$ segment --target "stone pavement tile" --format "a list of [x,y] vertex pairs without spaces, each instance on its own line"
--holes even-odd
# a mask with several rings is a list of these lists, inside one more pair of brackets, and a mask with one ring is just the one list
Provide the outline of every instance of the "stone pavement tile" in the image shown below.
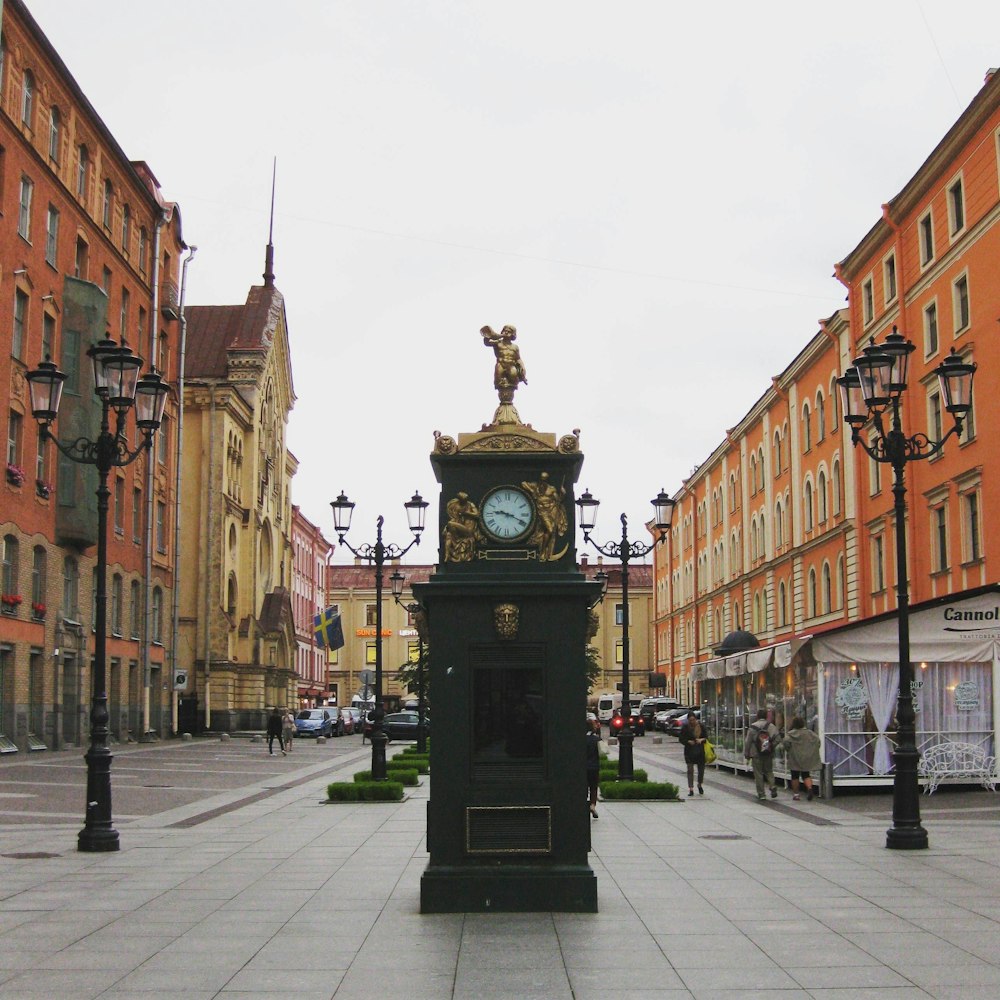
[[818,936],[797,934],[755,939],[759,948],[781,967],[819,967],[835,965],[844,966],[879,966],[879,959],[871,955],[861,947],[834,935]]
[[927,994],[939,1000],[996,1000],[998,992],[995,986],[971,986],[957,987],[953,985],[943,987],[927,987]]
[[[278,996],[288,996],[284,989],[266,990],[233,990],[225,988],[219,992],[206,995],[212,998],[225,998],[225,1000],[274,1000]],[[294,994],[295,1000],[330,1000],[332,994],[330,989],[323,988],[319,990],[297,990]],[[130,1000],[145,1000],[154,995],[144,991],[139,998],[133,997]],[[174,995],[158,993],[154,996],[167,998]],[[188,1000],[190,994],[184,993],[184,1000]],[[106,999],[102,996],[101,1000]]]
[[911,921],[895,915],[873,912],[870,907],[863,910],[841,911],[822,915],[810,910],[815,918],[831,931],[838,933],[888,933],[901,934],[918,932],[923,929]]
[[163,946],[163,942],[152,939],[130,941],[126,943],[105,942],[101,944],[94,943],[90,937],[86,940],[64,949],[37,963],[34,967],[46,969],[84,970],[93,969],[119,970],[123,973],[131,971],[159,953]]
[[487,968],[469,965],[460,966],[454,976],[455,991],[468,991],[477,990],[481,993],[505,994],[509,997],[536,996],[553,996],[570,995],[569,982],[565,968],[559,963],[558,965],[546,964],[531,968]]
[[[599,968],[581,968],[569,963],[569,977],[575,995],[600,990],[606,995],[624,993],[631,997],[636,991],[661,989],[668,990],[684,989],[686,984],[678,973],[666,961],[656,966],[640,966],[627,961],[619,961],[617,956],[606,955],[606,962]],[[627,988],[623,991],[623,979]]]
[[175,959],[168,967],[151,967],[147,964],[120,978],[114,985],[120,992],[145,1000],[145,993],[149,990],[174,991],[177,996],[186,996],[188,990],[199,991],[220,991],[238,970],[231,967],[222,967],[188,963],[180,966]]
[[36,968],[29,972],[23,972],[3,983],[3,998],[37,997],[41,1000],[50,1000],[57,997],[72,998],[76,1000],[91,1000],[122,979],[122,972],[113,970],[46,970]]
[[979,987],[991,986],[994,990],[994,996],[1000,996],[1000,966],[971,960],[962,963],[931,965],[908,965],[902,962],[894,966],[909,980],[918,986],[925,989],[950,987],[954,988],[970,986]]
[[288,968],[281,970],[241,970],[227,983],[223,991],[227,995],[233,992],[262,993],[285,993],[287,997],[297,998],[310,993],[331,997],[343,978],[345,970],[328,969],[324,970],[306,970],[294,968]]
[[[668,989],[629,989],[621,994],[631,1000],[692,1000],[693,995],[686,988]],[[574,987],[573,992],[574,1000],[608,1000],[609,992],[606,987],[594,988],[582,987]],[[463,1000],[477,1000],[474,996],[468,995],[463,997]]]
[[[933,995],[915,986],[901,986],[899,987],[877,987],[865,988],[859,987],[837,988],[814,988],[803,994],[817,1000],[929,1000]],[[964,994],[952,992],[944,1000],[965,1000]],[[785,994],[781,993],[781,1000],[785,1000]]]
[[797,967],[793,965],[785,965],[785,970],[799,985],[806,989],[829,989],[838,988],[871,989],[889,987],[908,987],[912,985],[907,979],[890,969],[880,965],[860,966],[832,962],[824,966]]
[[[404,997],[408,1000],[451,1000],[455,986],[454,974],[428,973],[414,976],[404,971],[387,970],[382,967],[373,968],[358,968],[349,970],[334,993],[335,1000],[372,1000],[373,994],[385,998]],[[487,990],[484,986],[478,996]]]
[[970,955],[962,949],[946,942],[934,935],[921,931],[903,935],[888,933],[842,934],[843,938],[852,942],[882,963],[895,967],[901,965],[924,966],[945,965],[949,963],[961,964],[970,960]]
[[0,971],[21,971],[37,967],[39,963],[45,960],[52,952],[44,939],[37,938],[34,943],[38,945],[45,943],[46,947],[30,949],[22,946],[11,946],[4,938],[0,937]]
[[[797,987],[783,988],[764,987],[760,986],[748,976],[746,985],[740,989],[717,989],[713,987],[691,987],[691,996],[696,1000],[745,1000],[756,991],[763,992],[766,988],[766,994],[769,1000],[812,1000],[813,994]],[[858,1000],[857,995],[852,995],[850,1000]]]
[[760,991],[785,990],[794,990],[799,988],[798,984],[779,967],[773,965],[769,968],[737,969],[685,969],[680,973],[683,984],[697,996],[704,995],[706,991],[745,990],[749,988]]

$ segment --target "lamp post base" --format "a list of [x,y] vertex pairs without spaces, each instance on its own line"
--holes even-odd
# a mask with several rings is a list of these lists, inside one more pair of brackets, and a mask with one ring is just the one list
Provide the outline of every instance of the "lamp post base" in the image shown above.
[[78,850],[82,852],[100,853],[105,852],[114,852],[120,850],[119,834],[116,829],[105,830],[84,828],[78,835]]
[[377,781],[385,781],[387,776],[386,761],[386,751],[387,737],[381,728],[372,732],[371,736],[372,752],[372,762],[371,766],[372,780]]
[[915,827],[900,827],[894,826],[887,831],[886,840],[886,848],[900,850],[912,850],[927,849],[929,845],[927,831],[918,823]]
[[619,744],[618,781],[632,781],[634,776],[633,751],[634,734],[626,724],[618,736]]

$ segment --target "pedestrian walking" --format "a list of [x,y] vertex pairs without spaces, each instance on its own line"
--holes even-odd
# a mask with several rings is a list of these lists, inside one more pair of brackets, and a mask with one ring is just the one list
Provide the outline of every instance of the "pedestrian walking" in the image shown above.
[[282,718],[276,706],[272,710],[268,719],[267,728],[268,751],[270,755],[274,755],[273,746],[274,739],[277,738],[279,749],[284,756],[285,754],[282,735]]
[[808,802],[814,798],[812,772],[819,769],[821,765],[820,752],[820,739],[816,733],[806,728],[804,720],[800,717],[794,717],[790,729],[781,744],[786,752],[786,760],[791,774],[792,800],[800,800],[799,781],[804,782]]
[[689,789],[688,796],[694,796],[695,775],[697,769],[697,787],[700,795],[704,794],[703,784],[706,761],[705,744],[707,740],[706,732],[694,711],[690,711],[679,735],[679,740],[684,749],[684,757],[687,768],[687,776]]
[[282,731],[284,748],[287,752],[291,752],[293,745],[292,741],[296,731],[294,714],[290,708],[285,713],[282,720]]
[[586,737],[586,765],[589,801],[589,810],[594,819],[598,818],[597,807],[599,774],[600,768],[600,751],[601,733],[600,724],[597,719],[589,719]]
[[765,800],[765,792],[769,787],[771,798],[777,797],[773,765],[775,748],[779,733],[776,727],[768,722],[766,710],[760,709],[757,714],[757,719],[748,729],[744,747],[744,757],[751,761],[758,800]]

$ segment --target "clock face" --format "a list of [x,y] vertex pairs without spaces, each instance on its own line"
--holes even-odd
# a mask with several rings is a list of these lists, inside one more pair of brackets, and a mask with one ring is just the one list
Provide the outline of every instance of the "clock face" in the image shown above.
[[530,498],[520,489],[513,487],[501,487],[492,491],[486,496],[481,505],[481,518],[483,526],[489,536],[499,541],[514,541],[524,538],[531,530],[534,519],[534,509]]

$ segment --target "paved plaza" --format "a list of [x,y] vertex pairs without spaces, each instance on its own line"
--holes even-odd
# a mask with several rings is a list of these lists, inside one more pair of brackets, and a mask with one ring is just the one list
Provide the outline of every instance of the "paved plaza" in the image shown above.
[[[601,803],[593,829],[592,864],[598,876],[600,913],[419,915],[419,879],[427,861],[424,832],[428,780],[401,804],[333,805],[323,803],[326,782],[360,769],[353,752],[338,773],[314,754],[290,755],[286,774],[263,770],[258,784],[118,823],[123,850],[105,855],[76,852],[77,822],[0,822],[0,998],[186,1000],[288,997],[304,1000],[537,997],[605,1000],[609,996],[745,1000],[749,992],[791,998],[997,998],[1000,992],[1000,806],[990,793],[939,792],[925,815],[932,849],[908,854],[883,849],[890,798],[881,817],[830,802],[756,801],[745,778],[711,772],[704,797],[677,803]],[[650,743],[635,752],[652,777],[679,777],[679,759]],[[939,808],[948,793],[976,803],[973,809]],[[232,741],[233,754],[250,752]]]

